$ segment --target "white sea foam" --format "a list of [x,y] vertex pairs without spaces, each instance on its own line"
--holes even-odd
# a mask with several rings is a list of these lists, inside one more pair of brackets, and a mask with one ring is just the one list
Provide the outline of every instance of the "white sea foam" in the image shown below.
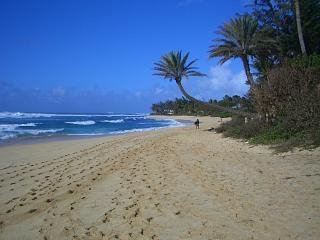
[[69,122],[65,122],[65,123],[77,125],[92,125],[96,123],[95,121],[90,120],[88,121],[79,121]]
[[185,126],[184,124],[174,120],[170,119],[163,119],[163,121],[167,121],[167,123],[170,122],[170,125],[161,127],[156,127],[142,128],[138,128],[126,130],[121,130],[117,131],[109,132],[109,134],[123,134],[127,133],[138,132],[153,131],[167,128],[180,127]]
[[138,128],[126,130],[121,130],[117,131],[109,132],[109,134],[123,134],[128,133],[139,132],[143,132],[162,129],[167,128],[165,127],[152,127],[148,128]]
[[24,124],[18,124],[20,128],[21,127],[34,127],[40,124],[43,124],[41,123],[28,123]]
[[27,129],[19,130],[15,130],[20,134],[27,134],[36,135],[46,133],[54,133],[59,132],[64,130],[64,128],[59,128],[61,129],[40,129],[34,130],[30,129],[26,130]]
[[0,124],[0,131],[2,132],[7,131],[5,132],[10,131],[14,131],[18,126],[18,124]]
[[0,124],[0,131],[13,131],[18,128],[21,127],[33,127],[37,126],[38,123],[26,123],[24,124]]
[[0,133],[0,140],[7,140],[8,139],[17,137],[17,134],[11,134],[13,133],[7,134]]
[[46,117],[50,117],[54,116],[54,114],[38,113],[29,113],[13,112],[0,112],[0,118],[29,118]]
[[104,120],[100,122],[111,123],[120,123],[124,122],[124,119],[119,119],[115,120]]
[[18,135],[37,135],[47,133],[54,133],[59,132],[65,130],[62,128],[58,129],[36,129],[38,130],[30,129],[14,129],[7,131],[0,131],[0,140],[5,140],[13,138],[18,137]]
[[186,125],[182,123],[172,119],[158,119],[158,121],[162,121],[162,125],[163,124],[165,125],[169,123],[169,126],[167,127],[181,127]]
[[127,116],[129,117],[125,117],[125,119],[130,120],[144,119],[146,119],[146,117],[144,116],[129,116],[131,117]]

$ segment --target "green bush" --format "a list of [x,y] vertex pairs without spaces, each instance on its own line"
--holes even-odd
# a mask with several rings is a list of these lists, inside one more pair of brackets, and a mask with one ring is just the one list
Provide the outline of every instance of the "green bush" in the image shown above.
[[302,132],[288,131],[284,128],[282,124],[277,124],[279,125],[272,126],[268,128],[267,128],[259,134],[254,137],[250,140],[251,143],[264,144],[277,144],[288,140],[292,138],[303,139],[304,137],[304,133]]
[[224,136],[238,138],[249,139],[264,131],[267,126],[263,123],[262,123],[257,120],[252,120],[245,124],[244,119],[243,117],[234,117],[229,121],[221,124],[216,130],[216,132],[221,133],[223,133]]
[[288,60],[288,65],[289,65],[296,68],[305,68],[318,69],[319,71],[320,67],[320,55],[312,55],[310,56],[304,56]]
[[254,105],[259,113],[263,116],[267,114],[278,126],[281,122],[281,127],[286,133],[301,132],[313,132],[320,128],[320,56],[308,57],[298,58],[286,63],[279,67],[276,67],[267,72],[265,79],[254,91]]
[[296,130],[289,130],[283,125],[285,124],[279,122],[275,125],[266,124],[262,121],[256,120],[250,120],[246,125],[243,118],[234,117],[231,121],[223,123],[216,130],[216,132],[221,133],[226,137],[230,137],[243,139],[248,140],[252,144],[266,144],[271,145],[277,151],[283,152],[291,150],[295,147],[313,148],[314,147],[320,146],[320,129],[312,131]]
[[225,118],[232,117],[232,114],[227,112],[214,112],[210,114],[212,115],[210,116],[214,117],[218,117]]

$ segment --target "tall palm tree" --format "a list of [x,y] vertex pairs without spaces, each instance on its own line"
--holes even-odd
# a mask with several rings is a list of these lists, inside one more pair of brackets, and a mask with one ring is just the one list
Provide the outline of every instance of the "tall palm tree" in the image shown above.
[[300,7],[299,0],[295,0],[294,2],[295,6],[295,10],[296,20],[298,34],[299,40],[300,45],[302,54],[305,55],[307,54],[305,44],[303,35],[301,22]]
[[197,59],[188,62],[189,52],[183,56],[181,51],[176,52],[172,51],[162,56],[158,62],[154,63],[155,67],[154,68],[154,75],[158,75],[164,77],[164,79],[169,79],[170,81],[174,80],[178,86],[183,95],[189,100],[204,106],[217,109],[217,110],[224,111],[243,116],[248,116],[252,117],[253,114],[232,109],[223,107],[214,103],[210,104],[206,102],[201,101],[193,97],[186,92],[182,85],[182,79],[184,78],[188,79],[188,77],[193,76],[199,76],[201,77],[206,75],[197,71],[198,68],[193,66]]
[[229,60],[233,58],[239,58],[242,60],[245,71],[247,78],[247,84],[249,84],[251,89],[255,86],[254,80],[250,70],[249,59],[250,56],[265,55],[273,52],[277,48],[276,41],[266,36],[262,36],[262,34],[259,30],[257,21],[253,19],[248,15],[244,15],[230,20],[230,22],[224,23],[219,29],[217,33],[221,37],[215,40],[214,45],[211,45],[209,51],[209,58],[221,57],[220,63],[222,64]]

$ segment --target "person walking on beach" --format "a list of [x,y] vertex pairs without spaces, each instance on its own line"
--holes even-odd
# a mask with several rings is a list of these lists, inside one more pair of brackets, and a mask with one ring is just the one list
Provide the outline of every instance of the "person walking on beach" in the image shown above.
[[199,119],[197,119],[194,124],[195,124],[197,130],[198,129],[199,129],[200,122]]

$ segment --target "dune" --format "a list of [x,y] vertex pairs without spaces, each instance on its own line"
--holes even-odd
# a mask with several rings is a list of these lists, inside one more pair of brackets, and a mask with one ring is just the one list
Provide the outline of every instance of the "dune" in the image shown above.
[[[320,149],[298,151],[276,154],[266,146],[252,146],[242,141],[226,138],[207,129],[219,126],[219,118],[200,117],[200,131],[191,126],[146,132],[139,132],[116,136],[7,146],[0,148],[0,239],[161,239],[165,240],[190,239],[320,239]],[[174,118],[194,121],[195,117],[178,116]]]

